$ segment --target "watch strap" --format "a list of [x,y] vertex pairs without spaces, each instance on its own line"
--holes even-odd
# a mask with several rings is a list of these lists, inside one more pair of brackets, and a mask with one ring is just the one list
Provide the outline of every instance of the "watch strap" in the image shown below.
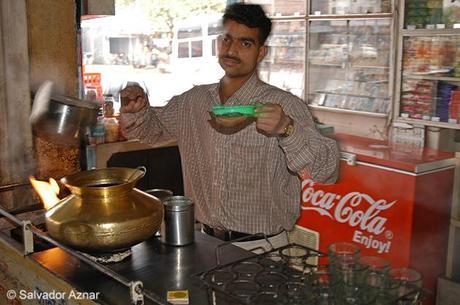
[[284,138],[289,136],[293,133],[294,129],[294,123],[293,119],[289,117],[289,122],[287,126],[286,126],[281,134],[279,134],[279,137]]

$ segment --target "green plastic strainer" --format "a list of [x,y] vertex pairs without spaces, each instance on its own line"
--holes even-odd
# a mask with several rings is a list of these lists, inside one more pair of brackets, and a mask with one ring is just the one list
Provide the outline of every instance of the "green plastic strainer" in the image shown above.
[[256,104],[258,105],[236,105],[230,106],[220,105],[216,105],[212,107],[211,111],[215,116],[236,117],[242,116],[251,117],[256,117],[257,115],[254,110],[262,105],[260,104]]

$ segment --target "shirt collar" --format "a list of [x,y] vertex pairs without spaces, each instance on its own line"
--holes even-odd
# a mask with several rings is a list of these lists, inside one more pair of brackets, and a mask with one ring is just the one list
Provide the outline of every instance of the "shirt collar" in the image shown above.
[[[256,93],[258,85],[260,81],[256,70],[251,76],[227,101],[226,105],[247,104],[253,104],[253,97]],[[214,100],[218,101],[220,104],[219,90],[220,82],[212,86],[209,90]]]

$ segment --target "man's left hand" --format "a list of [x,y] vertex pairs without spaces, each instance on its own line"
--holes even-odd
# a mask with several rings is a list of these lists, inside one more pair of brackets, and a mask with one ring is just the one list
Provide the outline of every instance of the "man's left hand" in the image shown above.
[[290,122],[290,118],[284,112],[282,107],[277,104],[268,103],[260,107],[255,109],[257,116],[256,125],[257,129],[268,136],[277,136],[283,133],[286,127]]

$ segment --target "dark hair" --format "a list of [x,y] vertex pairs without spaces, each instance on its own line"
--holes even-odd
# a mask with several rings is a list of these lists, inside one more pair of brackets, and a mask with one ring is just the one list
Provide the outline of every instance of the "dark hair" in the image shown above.
[[223,18],[223,24],[228,20],[233,20],[237,22],[245,25],[251,28],[259,28],[259,39],[262,45],[264,44],[269,35],[271,31],[272,24],[270,19],[266,15],[264,11],[260,5],[252,4],[248,4],[236,3],[227,6],[224,13]]

